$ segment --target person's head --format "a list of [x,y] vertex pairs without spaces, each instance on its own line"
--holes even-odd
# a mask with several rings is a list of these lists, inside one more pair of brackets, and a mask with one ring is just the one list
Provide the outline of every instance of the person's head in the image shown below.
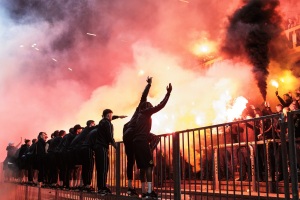
[[277,104],[275,108],[277,113],[281,113],[283,109],[283,106],[280,104],[278,104],[278,106]]
[[26,140],[25,138],[24,143],[29,146],[31,145],[31,140],[27,139]]
[[299,106],[298,101],[294,100],[290,105],[289,107],[291,111],[294,111],[299,109]]
[[254,111],[256,119],[258,117],[264,116],[262,114],[262,112],[259,108],[255,108]]
[[87,127],[91,127],[95,126],[95,121],[93,120],[88,120],[86,123]]
[[83,127],[82,127],[78,124],[76,124],[73,129],[74,130],[74,134],[78,135],[79,134],[82,132]]
[[69,133],[74,133],[74,128],[72,126],[69,130]]
[[51,138],[55,138],[55,137],[59,136],[59,130],[56,130],[56,132],[55,130],[51,136]]
[[44,139],[42,140],[46,141],[48,137],[46,133],[44,132],[40,132],[38,136],[38,139]]
[[141,105],[140,109],[143,110],[150,108],[154,107],[153,106],[150,102],[143,102]]
[[13,142],[9,142],[8,145],[9,146],[14,146],[14,143]]
[[103,110],[103,112],[102,117],[105,118],[109,119],[111,121],[112,120],[113,112],[111,109],[107,109]]
[[33,139],[32,140],[32,144],[35,144],[37,141],[37,139],[35,138]]
[[60,130],[59,133],[59,137],[64,137],[66,135],[66,131],[64,130]]
[[292,97],[288,94],[284,94],[283,97],[284,101],[290,100],[291,98]]

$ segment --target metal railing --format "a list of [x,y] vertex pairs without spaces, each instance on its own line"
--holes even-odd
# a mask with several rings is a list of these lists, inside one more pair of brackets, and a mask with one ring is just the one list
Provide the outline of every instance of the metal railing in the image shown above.
[[[300,115],[300,111],[292,111],[285,118],[279,114],[222,124],[180,131],[170,134],[160,135],[160,142],[153,153],[155,166],[153,172],[153,181],[154,189],[162,199],[244,199],[299,199],[298,166],[300,151],[297,139],[298,125],[295,116]],[[110,166],[108,178],[108,184],[113,193],[112,199],[125,198],[127,189],[126,164],[126,156],[123,143],[119,142],[116,149],[110,148]],[[54,199],[60,199],[61,195],[74,195],[73,199],[88,199],[101,198],[96,194],[87,194],[80,192],[53,190],[52,194]],[[139,193],[141,193],[141,187],[138,170],[135,166],[133,184]],[[26,195],[33,188],[26,186],[19,186]],[[39,192],[42,196],[47,193]],[[96,188],[96,181],[92,183]],[[39,190],[51,190],[42,188]]]

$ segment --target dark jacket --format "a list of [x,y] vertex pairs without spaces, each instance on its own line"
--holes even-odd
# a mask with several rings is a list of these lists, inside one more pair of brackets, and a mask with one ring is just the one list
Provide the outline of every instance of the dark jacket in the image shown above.
[[19,160],[24,154],[25,156],[27,152],[28,154],[30,146],[26,144],[23,144],[20,148],[19,155],[18,156]]
[[132,138],[134,134],[136,123],[140,109],[141,104],[147,101],[147,97],[151,86],[152,85],[148,83],[143,92],[142,95],[140,102],[135,111],[132,117],[129,122],[126,123],[123,128],[123,141],[127,140],[131,140],[134,138]]
[[115,143],[114,136],[114,130],[113,125],[109,119],[105,118],[103,118],[99,123],[98,125],[96,139],[96,145],[95,143],[96,148],[100,146],[102,146],[108,149],[109,145],[109,144],[113,144]]
[[145,109],[139,111],[138,116],[136,123],[133,142],[134,141],[145,140],[147,140],[148,136],[148,135],[150,132],[152,124],[152,121],[151,116],[155,113],[161,110],[166,104],[167,103],[170,96],[170,94],[168,91],[164,98],[157,106]]
[[82,132],[80,134],[76,135],[76,136],[72,141],[69,147],[70,150],[72,150],[80,148],[83,143],[84,143],[85,139],[90,132],[91,131],[96,128],[95,127],[95,126],[91,127],[88,127],[84,128]]
[[54,138],[53,138],[49,145],[48,149],[48,153],[52,153],[57,151],[56,150],[58,146],[61,142],[63,138],[59,136],[58,136]]
[[89,132],[85,138],[84,142],[82,143],[81,148],[89,148],[94,149],[95,147],[97,135],[97,131],[98,125],[94,127],[94,129]]
[[66,152],[68,149],[72,141],[75,137],[76,135],[72,133],[68,133],[68,134],[64,136],[60,143],[57,147],[57,151],[60,152]]
[[41,138],[39,139],[38,140],[36,144],[36,151],[38,156],[42,156],[46,155],[46,149],[45,151],[46,142]]

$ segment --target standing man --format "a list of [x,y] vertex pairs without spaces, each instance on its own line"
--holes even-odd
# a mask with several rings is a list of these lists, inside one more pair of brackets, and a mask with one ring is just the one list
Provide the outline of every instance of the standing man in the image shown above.
[[[133,142],[134,146],[135,154],[136,158],[137,166],[140,170],[140,177],[142,185],[142,198],[157,198],[157,194],[153,191],[152,186],[152,172],[154,164],[153,161],[153,156],[151,152],[148,139],[152,125],[152,121],[151,116],[155,113],[161,110],[165,106],[168,101],[170,94],[172,90],[172,86],[170,82],[166,89],[167,93],[164,98],[157,106],[153,107],[151,103],[147,102],[142,103],[138,114],[135,131]],[[146,179],[147,177],[148,189],[146,193]]]
[[40,132],[38,136],[38,140],[36,144],[36,152],[37,166],[38,172],[39,170],[38,177],[39,187],[42,187],[45,180],[45,165],[46,159],[45,161],[46,155],[46,148],[45,150],[46,142],[48,137],[46,133],[44,132]]
[[95,154],[95,158],[97,174],[97,179],[98,193],[102,196],[104,196],[111,193],[110,189],[106,187],[108,169],[109,165],[109,159],[108,155],[109,151],[109,144],[110,144],[115,148],[116,148],[116,144],[114,138],[114,132],[113,125],[111,122],[113,118],[113,114],[112,110],[108,109],[103,110],[102,120],[99,122],[96,137],[95,150],[94,148]]
[[123,140],[125,148],[125,152],[127,157],[127,171],[128,185],[128,189],[127,194],[130,196],[138,196],[138,195],[132,184],[133,176],[133,170],[135,159],[134,153],[133,138],[135,130],[135,127],[139,111],[142,104],[147,101],[147,97],[151,86],[152,81],[152,77],[147,76],[147,83],[148,83],[143,92],[140,102],[133,115],[129,122],[128,122],[124,125],[123,132]]

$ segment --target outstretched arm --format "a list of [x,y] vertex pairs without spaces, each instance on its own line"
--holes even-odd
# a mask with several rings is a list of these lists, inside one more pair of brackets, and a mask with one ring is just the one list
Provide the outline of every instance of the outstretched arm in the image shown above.
[[112,121],[113,120],[120,118],[122,119],[128,117],[124,115],[116,116],[118,115],[113,115],[112,117]]

